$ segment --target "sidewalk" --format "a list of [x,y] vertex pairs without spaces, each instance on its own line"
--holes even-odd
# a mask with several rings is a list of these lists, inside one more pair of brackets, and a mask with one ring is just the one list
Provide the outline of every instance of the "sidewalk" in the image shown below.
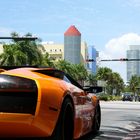
[[140,122],[133,131],[132,131],[124,138],[121,140],[140,140]]

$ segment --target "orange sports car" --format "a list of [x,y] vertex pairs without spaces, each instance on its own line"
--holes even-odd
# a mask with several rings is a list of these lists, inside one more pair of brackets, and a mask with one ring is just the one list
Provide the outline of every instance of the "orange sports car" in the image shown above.
[[8,70],[4,70],[0,72],[0,137],[32,137],[49,138],[53,140],[70,140],[77,139],[82,136],[90,132],[97,133],[100,128],[101,116],[100,105],[99,100],[94,93],[102,90],[100,87],[91,87],[89,86],[83,87],[71,77],[67,74],[62,71],[52,68],[46,68],[24,67],[21,68],[16,68]]

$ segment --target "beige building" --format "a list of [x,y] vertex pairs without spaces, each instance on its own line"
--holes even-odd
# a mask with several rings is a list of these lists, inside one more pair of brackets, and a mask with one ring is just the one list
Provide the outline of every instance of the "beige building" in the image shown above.
[[49,42],[47,43],[43,43],[42,45],[44,46],[45,50],[45,51],[49,53],[50,57],[51,58],[57,61],[57,60],[61,60],[64,59],[64,45],[62,44],[57,44]]
[[4,45],[0,44],[0,54],[3,53],[3,46]]

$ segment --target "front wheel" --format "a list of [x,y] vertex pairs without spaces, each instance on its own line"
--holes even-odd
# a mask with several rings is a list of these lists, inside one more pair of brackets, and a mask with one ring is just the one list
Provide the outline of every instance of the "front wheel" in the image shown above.
[[97,134],[100,128],[101,120],[101,112],[100,105],[98,105],[95,110],[95,114],[93,120],[93,124],[92,129],[94,134]]
[[66,98],[63,103],[61,109],[58,121],[54,132],[52,138],[52,140],[73,140],[74,124],[74,110],[71,100],[68,98]]

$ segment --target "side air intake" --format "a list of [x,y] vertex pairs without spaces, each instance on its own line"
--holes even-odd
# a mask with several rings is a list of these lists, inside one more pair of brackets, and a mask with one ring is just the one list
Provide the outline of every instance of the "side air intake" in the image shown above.
[[34,80],[29,79],[21,77],[13,76],[8,75],[0,74],[0,112],[13,113],[27,113],[32,114],[34,115],[35,113],[37,101],[37,96],[38,91],[37,90],[37,86]]

